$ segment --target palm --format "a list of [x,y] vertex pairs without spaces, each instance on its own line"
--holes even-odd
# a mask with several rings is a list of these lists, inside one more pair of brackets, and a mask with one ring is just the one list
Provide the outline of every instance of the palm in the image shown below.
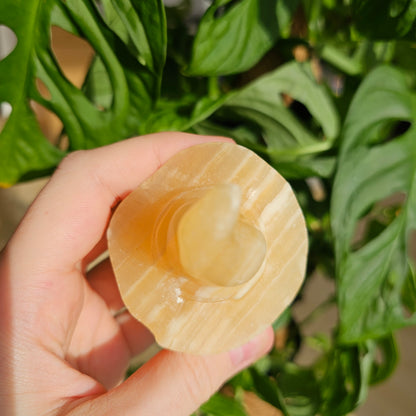
[[[76,272],[77,290],[73,293],[72,298],[65,302],[62,307],[62,313],[67,316],[68,333],[73,336],[62,340],[62,351],[67,361],[81,372],[90,376],[102,383],[105,387],[110,388],[121,380],[126,370],[130,358],[130,350],[122,330],[105,301],[92,289],[82,274]],[[74,319],[74,313],[79,316]]]
[[[114,313],[123,306],[109,262],[105,260],[85,275],[85,267],[103,248],[102,239],[113,205],[173,154],[183,148],[209,139],[170,133],[157,135],[150,139],[135,139],[104,148],[77,154],[64,162],[34,204],[5,249],[0,255],[0,356],[4,358],[0,362],[0,406],[4,414],[28,415],[51,414],[107,414],[111,406],[111,414],[167,414],[181,415],[190,413],[230,376],[266,351],[273,339],[265,333],[255,342],[237,353],[238,360],[234,364],[227,352],[209,358],[190,356],[163,351],[151,360],[126,382],[106,393],[122,380],[130,358],[144,349],[154,341],[150,333],[126,312],[114,319]],[[139,164],[133,155],[138,155],[142,158]],[[141,400],[135,400],[139,390]]]
[[[41,306],[36,320],[37,324],[32,327],[42,347],[46,347],[50,353],[49,357],[43,357],[41,361],[50,359],[50,363],[42,362],[45,367],[58,365],[59,369],[55,368],[55,374],[70,365],[80,373],[87,375],[96,381],[97,385],[102,385],[107,389],[113,387],[122,379],[130,358],[131,351],[122,328],[114,318],[110,307],[79,271],[72,271],[68,275],[55,278],[53,287],[46,285],[46,290],[38,291],[37,295],[42,299]],[[73,379],[75,373],[71,370],[71,388],[74,388],[77,381]],[[57,357],[65,365],[61,368],[57,361]],[[56,379],[50,378],[51,384],[56,384]],[[61,379],[65,379],[66,375],[61,373]],[[98,279],[99,275],[93,276]]]

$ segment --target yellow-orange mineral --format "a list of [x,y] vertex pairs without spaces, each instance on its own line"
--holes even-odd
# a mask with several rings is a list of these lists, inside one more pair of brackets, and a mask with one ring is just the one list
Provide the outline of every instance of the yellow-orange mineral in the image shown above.
[[307,234],[303,216],[290,186],[276,171],[250,150],[231,143],[214,142],[194,146],[179,152],[128,196],[120,205],[113,216],[108,232],[109,253],[122,298],[129,312],[150,329],[161,346],[175,350],[198,354],[216,353],[239,346],[272,323],[294,298],[304,278],[307,250]]

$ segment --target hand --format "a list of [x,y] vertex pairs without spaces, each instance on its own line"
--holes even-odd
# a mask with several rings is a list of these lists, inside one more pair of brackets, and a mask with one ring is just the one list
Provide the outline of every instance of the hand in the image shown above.
[[123,378],[130,359],[153,343],[153,337],[144,327],[127,313],[117,320],[113,314],[123,306],[109,262],[104,261],[86,273],[87,265],[106,249],[105,232],[113,207],[126,195],[177,151],[202,142],[225,139],[173,133],[162,133],[140,138],[132,139],[94,150],[75,152],[65,159],[35,201],[0,257],[0,408],[3,415],[112,415],[187,416],[214,393],[224,381],[266,353],[271,346],[273,334],[270,328],[251,342],[236,350],[212,356],[195,356],[164,350],[156,355],[124,382]]

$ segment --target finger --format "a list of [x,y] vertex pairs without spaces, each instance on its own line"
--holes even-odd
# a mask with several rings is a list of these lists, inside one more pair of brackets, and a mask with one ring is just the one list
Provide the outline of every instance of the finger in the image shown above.
[[[161,133],[127,140],[108,146],[92,150],[76,152],[66,158],[38,197],[21,224],[8,247],[9,254],[20,256],[19,275],[24,277],[28,269],[34,274],[36,270],[43,274],[47,271],[69,272],[79,267],[79,262],[97,244],[105,229],[109,219],[112,207],[123,197],[161,166],[164,162],[181,149],[207,141],[223,141],[227,139],[176,133]],[[18,241],[19,253],[12,252]]]
[[116,318],[116,319],[122,331],[124,339],[128,347],[132,358],[143,352],[148,348],[155,343],[154,335],[142,324],[138,321],[127,311]]
[[106,257],[108,257],[108,245],[106,233],[104,232],[97,244],[91,250],[84,258],[81,265],[81,270],[87,270],[92,268]]
[[212,356],[194,356],[165,350],[160,352],[121,385],[102,396],[78,406],[74,414],[79,415],[102,415],[109,407],[115,410],[111,413],[115,416],[135,414],[150,415],[188,416],[210,397],[225,381],[269,351],[273,342],[273,330],[269,328],[246,345],[233,351]]
[[105,259],[88,272],[87,277],[89,283],[91,287],[105,302],[110,311],[114,314],[124,306],[115,278],[111,264],[110,259]]
[[105,302],[110,310],[113,314],[121,330],[132,357],[142,352],[154,343],[154,337],[150,331],[130,314],[127,310],[116,316],[117,311],[124,307],[113,272],[110,261],[106,259],[91,270],[87,275],[88,281],[91,287]]

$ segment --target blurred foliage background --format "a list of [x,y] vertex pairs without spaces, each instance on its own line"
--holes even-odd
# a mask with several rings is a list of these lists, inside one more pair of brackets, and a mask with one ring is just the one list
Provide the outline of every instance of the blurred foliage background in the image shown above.
[[[269,411],[288,416],[345,416],[366,400],[369,387],[390,377],[399,359],[394,331],[416,323],[416,282],[414,265],[416,209],[416,135],[414,122],[416,113],[416,0],[216,0],[212,1],[110,0],[2,0],[0,7],[0,30],[11,39],[0,55],[0,101],[4,119],[0,131],[0,184],[7,186],[51,173],[69,151],[96,147],[136,135],[168,130],[224,135],[255,151],[289,180],[305,213],[311,243],[305,288],[312,279],[325,279],[330,290],[304,317],[295,312],[308,293],[303,289],[293,305],[275,322],[276,344],[270,355],[238,375],[199,409],[198,415],[246,415],[250,411],[246,404],[255,397],[268,405]],[[81,42],[86,73],[76,79],[68,77],[53,43],[59,33],[71,34],[73,41]],[[310,331],[311,323],[327,312],[333,317],[329,328]],[[39,113],[54,118],[54,128],[39,125]],[[311,352],[307,361],[299,358],[306,345]]]

